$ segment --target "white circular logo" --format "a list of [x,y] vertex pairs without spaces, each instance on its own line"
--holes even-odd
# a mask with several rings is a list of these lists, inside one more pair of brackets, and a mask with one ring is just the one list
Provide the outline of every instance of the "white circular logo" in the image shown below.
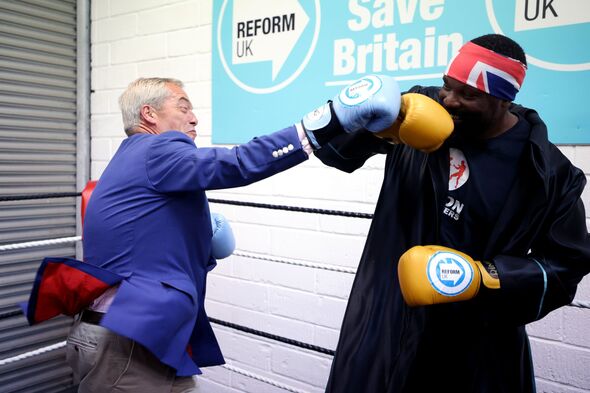
[[[231,48],[229,57],[232,65],[271,64],[273,83],[292,52],[308,22],[309,18],[298,1],[284,1],[269,2],[265,0],[233,0],[233,10],[227,13],[233,17],[232,24]],[[275,92],[284,88],[294,81],[306,67],[315,49],[319,36],[321,16],[320,1],[314,0],[315,14],[315,20],[313,38],[305,56],[295,71],[286,78],[268,87],[256,87],[252,81],[245,82],[236,75],[228,63],[223,47],[222,28],[225,13],[229,0],[224,0],[218,17],[217,34],[217,48],[222,65],[226,73],[233,82],[244,90],[254,94],[266,94]],[[298,14],[303,23],[295,21]],[[261,75],[256,72],[249,72],[248,75]]]
[[353,106],[358,105],[365,101],[381,89],[383,83],[381,79],[374,75],[369,75],[371,76],[364,77],[354,82],[346,88],[341,91],[339,95],[339,99],[342,104],[348,106]]
[[469,286],[473,279],[474,273],[472,265],[460,255],[451,252],[439,251],[430,257],[427,267],[427,276],[432,287],[438,292],[446,296],[455,296],[465,291]]

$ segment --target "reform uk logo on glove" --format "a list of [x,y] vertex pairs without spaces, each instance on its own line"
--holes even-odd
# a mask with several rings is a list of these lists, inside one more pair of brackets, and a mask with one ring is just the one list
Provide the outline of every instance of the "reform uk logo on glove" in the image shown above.
[[381,89],[383,82],[377,75],[370,75],[360,79],[341,91],[338,97],[342,104],[348,106],[354,106],[362,103],[375,94]]
[[447,296],[454,296],[460,294],[466,290],[472,282],[474,275],[473,267],[469,262],[459,255],[451,252],[437,252],[430,257],[427,267],[427,275],[430,283],[435,290],[441,294]]

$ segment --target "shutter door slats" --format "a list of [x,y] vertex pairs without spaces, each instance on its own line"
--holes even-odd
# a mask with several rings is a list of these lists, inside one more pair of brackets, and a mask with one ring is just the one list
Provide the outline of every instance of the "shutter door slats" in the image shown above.
[[[76,0],[0,0],[0,195],[22,195],[46,193],[76,192],[76,90],[77,86],[76,51]],[[61,198],[0,202],[0,244],[8,244],[76,236],[76,197]],[[65,361],[65,347],[56,350],[0,366],[0,391],[7,392],[62,392],[73,385],[71,371]],[[75,244],[71,243],[0,252],[0,313],[16,311],[19,303],[27,301],[38,266],[45,256],[75,257]],[[23,315],[0,319],[0,360],[64,341],[71,324],[71,318],[61,317],[30,327]]]

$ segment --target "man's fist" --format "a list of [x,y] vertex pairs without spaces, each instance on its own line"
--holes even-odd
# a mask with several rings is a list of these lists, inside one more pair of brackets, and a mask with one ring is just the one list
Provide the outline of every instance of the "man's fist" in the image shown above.
[[380,132],[391,126],[397,118],[400,108],[400,92],[398,84],[393,77],[377,75],[369,75],[354,82],[343,89],[334,99],[316,109],[305,116],[301,123],[313,148],[317,150],[336,136],[343,133],[351,133],[361,130],[367,130],[371,132]]
[[480,288],[482,281],[486,287],[493,289],[499,288],[500,284],[495,266],[492,262],[483,262],[475,261],[464,253],[442,246],[429,245],[425,246],[415,246],[404,253],[400,258],[398,266],[398,274],[401,292],[407,304],[411,306],[421,306],[442,303],[447,303],[468,300],[476,296]]
[[424,95],[415,93],[406,93],[401,98],[401,106],[398,119],[393,125],[382,132],[376,134],[377,136],[387,140],[393,144],[403,143],[419,150],[429,153],[439,148],[450,135],[455,127],[452,119],[448,112],[436,101]]
[[231,228],[228,222],[223,215],[216,213],[211,213],[212,237],[211,255],[216,259],[222,259],[231,255],[235,248],[235,239]]

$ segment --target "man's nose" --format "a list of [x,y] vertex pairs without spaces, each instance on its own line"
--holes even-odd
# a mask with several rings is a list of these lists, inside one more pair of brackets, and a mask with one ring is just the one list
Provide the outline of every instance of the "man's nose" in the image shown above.
[[198,123],[198,120],[196,116],[193,111],[191,111],[191,115],[190,124],[195,125],[195,127]]
[[448,91],[446,92],[445,92],[442,100],[443,102],[443,106],[447,108],[456,108],[460,106],[460,103],[457,94],[452,91]]

